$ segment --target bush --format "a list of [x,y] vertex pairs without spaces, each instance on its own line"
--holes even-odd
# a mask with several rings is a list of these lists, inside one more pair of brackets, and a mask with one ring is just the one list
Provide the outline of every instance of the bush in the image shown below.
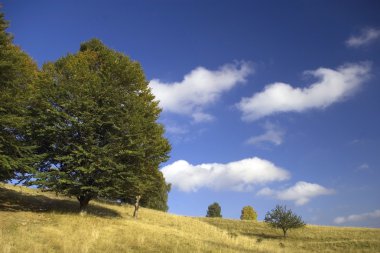
[[206,217],[222,217],[221,213],[221,209],[220,205],[216,202],[214,202],[214,203],[208,206],[208,208],[207,212]]
[[257,214],[255,210],[254,210],[252,206],[246,206],[242,208],[240,219],[243,220],[255,220],[256,222],[257,218]]

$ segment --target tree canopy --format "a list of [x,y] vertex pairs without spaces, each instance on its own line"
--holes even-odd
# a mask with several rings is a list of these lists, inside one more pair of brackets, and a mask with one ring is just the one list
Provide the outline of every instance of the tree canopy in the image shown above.
[[31,112],[33,119],[31,130],[38,146],[38,154],[46,154],[40,163],[33,183],[45,189],[77,197],[83,210],[89,201],[97,196],[129,200],[140,194],[142,205],[163,210],[167,210],[166,201],[169,188],[158,168],[159,164],[167,160],[170,147],[167,139],[163,137],[164,127],[156,122],[161,111],[151,92],[140,64],[131,60],[123,54],[107,48],[101,41],[94,39],[81,44],[79,52],[65,56],[53,63],[44,64],[37,85],[38,92],[33,101]]
[[254,210],[252,206],[246,206],[242,208],[240,219],[243,220],[255,220],[256,222],[257,218],[257,214],[255,210]]
[[267,223],[272,227],[282,229],[284,237],[286,237],[286,234],[289,229],[292,229],[304,227],[306,225],[302,219],[301,216],[299,216],[293,213],[292,210],[288,209],[284,206],[277,205],[274,209],[267,213],[264,220]]
[[69,54],[53,62],[45,63],[40,71],[32,59],[13,43],[11,35],[6,32],[8,23],[0,12],[0,181],[18,179],[46,190],[77,197],[83,211],[91,199],[101,197],[124,200],[132,203],[136,196],[141,196],[141,206],[167,211],[167,196],[170,189],[159,169],[159,164],[167,160],[171,147],[164,135],[164,128],[157,121],[161,111],[149,87],[143,71],[139,63],[130,59],[126,55],[108,48],[99,40],[93,39],[80,45],[80,50],[74,54]]
[[221,213],[221,209],[220,205],[216,202],[214,202],[214,203],[208,206],[208,208],[207,212],[206,217],[222,217]]
[[8,22],[4,20],[4,15],[0,12],[0,181],[5,181],[32,172],[37,158],[34,153],[35,148],[31,139],[30,132],[26,131],[31,119],[28,115],[28,104],[30,96],[33,92],[33,85],[37,77],[38,71],[37,65],[33,62],[31,58],[18,47],[13,44],[12,37],[6,30],[8,26]]

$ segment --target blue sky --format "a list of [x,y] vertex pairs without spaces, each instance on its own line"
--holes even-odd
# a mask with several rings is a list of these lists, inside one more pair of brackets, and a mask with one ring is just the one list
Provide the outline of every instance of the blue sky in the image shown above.
[[3,1],[3,10],[7,20],[11,21],[10,31],[15,37],[14,41],[41,65],[78,50],[81,42],[95,37],[101,39],[107,46],[122,52],[141,63],[154,93],[164,110],[159,121],[165,125],[172,148],[170,160],[161,166],[165,177],[173,186],[169,196],[169,212],[183,215],[204,216],[208,205],[216,201],[221,205],[223,217],[239,218],[242,206],[251,205],[257,210],[260,219],[277,204],[285,204],[303,217],[308,223],[331,225],[380,227],[380,119],[379,115],[380,101],[380,3],[376,1],[120,1],[8,1]]

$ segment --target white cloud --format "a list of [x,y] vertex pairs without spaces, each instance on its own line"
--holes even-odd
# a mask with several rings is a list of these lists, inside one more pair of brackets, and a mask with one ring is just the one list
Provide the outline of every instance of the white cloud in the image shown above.
[[185,134],[189,132],[189,130],[186,126],[182,126],[166,124],[165,127],[166,132],[172,134],[179,135],[181,135]]
[[283,142],[283,138],[285,133],[284,130],[275,125],[271,123],[267,122],[264,126],[265,132],[263,134],[249,138],[245,143],[254,145],[259,144],[263,142],[270,142],[276,145],[281,145]]
[[175,162],[162,168],[163,173],[167,182],[171,183],[175,187],[182,191],[189,192],[193,191],[194,192],[203,187],[215,190],[221,190],[244,191],[252,190],[253,186],[258,184],[260,185],[275,181],[281,181],[289,179],[290,173],[283,169],[266,160],[255,157],[253,157],[225,164],[213,163],[194,165],[188,163],[187,161],[181,160]]
[[198,67],[186,75],[181,82],[166,83],[156,79],[150,80],[150,85],[153,93],[160,102],[160,106],[167,112],[169,112],[192,116],[195,122],[210,121],[214,118],[212,116],[203,112],[206,106],[211,104],[218,100],[223,92],[225,92],[231,89],[239,83],[245,82],[248,75],[254,71],[250,63],[244,62],[223,65],[217,70],[213,71],[202,67]]
[[366,213],[349,215],[350,216],[343,216],[337,217],[334,219],[334,223],[339,224],[341,224],[349,222],[357,222],[366,220],[371,219],[380,218],[380,209],[374,210],[376,211]]
[[365,164],[360,164],[362,165],[358,166],[356,170],[359,171],[370,171],[370,166],[368,164],[364,163]]
[[346,44],[348,47],[352,47],[356,48],[367,45],[375,41],[376,40],[380,39],[380,29],[370,28],[366,28],[368,29],[362,29],[359,35],[355,36],[351,36],[346,42]]
[[328,189],[318,184],[311,183],[300,181],[295,184],[295,185],[283,190],[273,190],[267,187],[260,190],[256,195],[263,196],[270,196],[281,200],[285,200],[294,201],[296,205],[303,205],[309,202],[311,198],[313,198],[322,195],[326,195],[333,194],[335,191],[332,189]]
[[369,78],[370,67],[370,63],[361,63],[357,64],[348,64],[341,66],[336,70],[326,68],[322,68],[312,71],[306,71],[305,73],[320,79],[309,87],[303,88],[293,87],[289,84],[277,82],[266,86],[263,91],[255,94],[251,97],[247,98],[243,98],[237,106],[243,113],[243,120],[249,121],[253,121],[272,114],[283,112],[301,112],[315,108],[319,109],[328,107],[332,104],[342,100],[353,94],[363,82]]
[[205,122],[210,122],[214,120],[214,117],[211,115],[206,113],[200,112],[196,112],[192,114],[192,115],[194,122],[194,123]]

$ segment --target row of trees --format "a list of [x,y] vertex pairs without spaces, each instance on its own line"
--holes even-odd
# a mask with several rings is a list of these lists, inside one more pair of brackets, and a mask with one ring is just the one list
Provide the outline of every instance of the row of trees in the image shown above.
[[139,63],[131,60],[123,54],[108,48],[99,40],[94,39],[80,45],[80,50],[74,54],[69,54],[53,62],[45,63],[40,70],[31,58],[12,42],[12,36],[6,32],[8,24],[4,19],[4,15],[0,13],[0,181],[15,179],[30,185],[36,185],[42,189],[76,197],[80,204],[80,210],[84,212],[90,200],[99,197],[123,200],[127,202],[134,202],[137,196],[141,196],[139,203],[143,206],[167,211],[167,196],[170,188],[158,168],[159,164],[167,160],[171,147],[164,135],[164,127],[156,122],[161,111],[149,87],[143,71]]
[[[243,220],[257,220],[257,213],[253,208],[252,206],[244,206],[242,209],[240,219]],[[208,206],[206,217],[215,218],[222,218],[221,210],[221,206],[216,202],[214,202],[214,203]]]
[[[293,229],[300,228],[305,226],[305,222],[303,221],[301,216],[297,215],[290,209],[285,206],[278,205],[273,209],[266,213],[264,221],[272,227],[274,228],[281,229],[285,238],[287,233],[288,229]],[[240,219],[243,220],[252,220],[257,221],[257,212],[250,206],[246,206],[242,208]],[[216,202],[208,206],[206,217],[215,218],[220,218],[222,217],[221,213],[221,209],[220,205]]]

